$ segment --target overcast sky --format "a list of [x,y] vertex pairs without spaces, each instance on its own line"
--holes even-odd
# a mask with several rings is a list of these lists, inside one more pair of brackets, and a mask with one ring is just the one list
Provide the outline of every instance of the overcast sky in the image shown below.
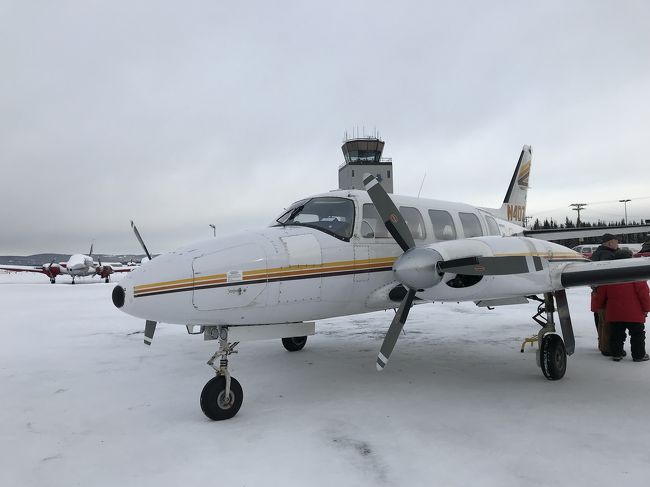
[[629,197],[628,218],[650,218],[650,192],[648,154],[650,103],[650,1],[366,2],[98,1],[0,1],[0,255],[86,251],[92,239],[98,253],[141,252],[128,224],[134,218],[151,251],[158,253],[211,235],[210,222],[220,234],[267,225],[289,202],[337,187],[343,133],[353,128],[378,129],[386,144],[384,155],[393,158],[396,193],[416,194],[426,171],[422,196],[499,207],[523,143],[534,147],[528,215],[564,217],[571,202],[593,203],[583,213],[583,220],[623,218],[622,203],[600,203]]

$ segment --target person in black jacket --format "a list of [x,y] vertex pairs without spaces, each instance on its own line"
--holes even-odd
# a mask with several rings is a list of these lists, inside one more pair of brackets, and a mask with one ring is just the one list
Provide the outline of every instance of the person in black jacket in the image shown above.
[[[606,356],[610,356],[610,327],[608,322],[606,322],[604,309],[599,309],[594,307],[594,303],[598,287],[592,287],[592,310],[594,313],[594,320],[598,336],[598,347],[602,354]],[[605,233],[601,239],[601,244],[593,253],[591,257],[592,261],[614,260],[618,247],[618,237],[609,233]]]
[[603,235],[601,241],[601,245],[593,253],[591,257],[591,261],[613,260],[615,254],[618,249],[619,241],[617,236],[607,233]]

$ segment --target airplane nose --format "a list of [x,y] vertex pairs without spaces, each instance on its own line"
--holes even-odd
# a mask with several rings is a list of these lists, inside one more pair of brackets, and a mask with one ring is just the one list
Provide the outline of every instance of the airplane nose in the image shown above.
[[124,304],[125,300],[125,291],[123,287],[119,285],[118,285],[113,289],[112,296],[112,300],[114,304],[117,308],[121,308]]

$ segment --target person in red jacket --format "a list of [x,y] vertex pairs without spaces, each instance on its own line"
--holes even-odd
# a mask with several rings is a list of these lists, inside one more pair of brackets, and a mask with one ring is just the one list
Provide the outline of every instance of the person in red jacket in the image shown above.
[[[594,304],[597,309],[605,309],[606,320],[611,323],[610,352],[614,361],[620,361],[623,356],[623,350],[626,337],[626,330],[629,331],[632,357],[635,362],[646,361],[650,359],[645,349],[645,321],[650,308],[650,290],[646,281],[606,285],[598,287]],[[627,249],[617,250],[616,258],[628,258],[632,256],[632,252]]]

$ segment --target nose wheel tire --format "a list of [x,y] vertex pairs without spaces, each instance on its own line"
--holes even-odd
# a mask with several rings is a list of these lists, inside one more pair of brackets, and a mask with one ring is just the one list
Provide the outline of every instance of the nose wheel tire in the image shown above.
[[225,393],[226,385],[226,379],[223,375],[218,375],[206,383],[201,393],[200,400],[201,409],[208,418],[217,421],[229,419],[235,416],[241,407],[243,400],[243,392],[241,386],[237,380],[231,377],[230,381],[230,393],[227,397]]
[[307,340],[307,336],[302,336],[300,337],[295,337],[283,338],[282,343],[285,349],[291,352],[298,351],[304,348],[306,344]]
[[550,380],[559,380],[565,375],[567,363],[567,356],[565,346],[561,337],[556,334],[550,334],[543,337],[540,347],[540,363],[542,371],[545,377]]

